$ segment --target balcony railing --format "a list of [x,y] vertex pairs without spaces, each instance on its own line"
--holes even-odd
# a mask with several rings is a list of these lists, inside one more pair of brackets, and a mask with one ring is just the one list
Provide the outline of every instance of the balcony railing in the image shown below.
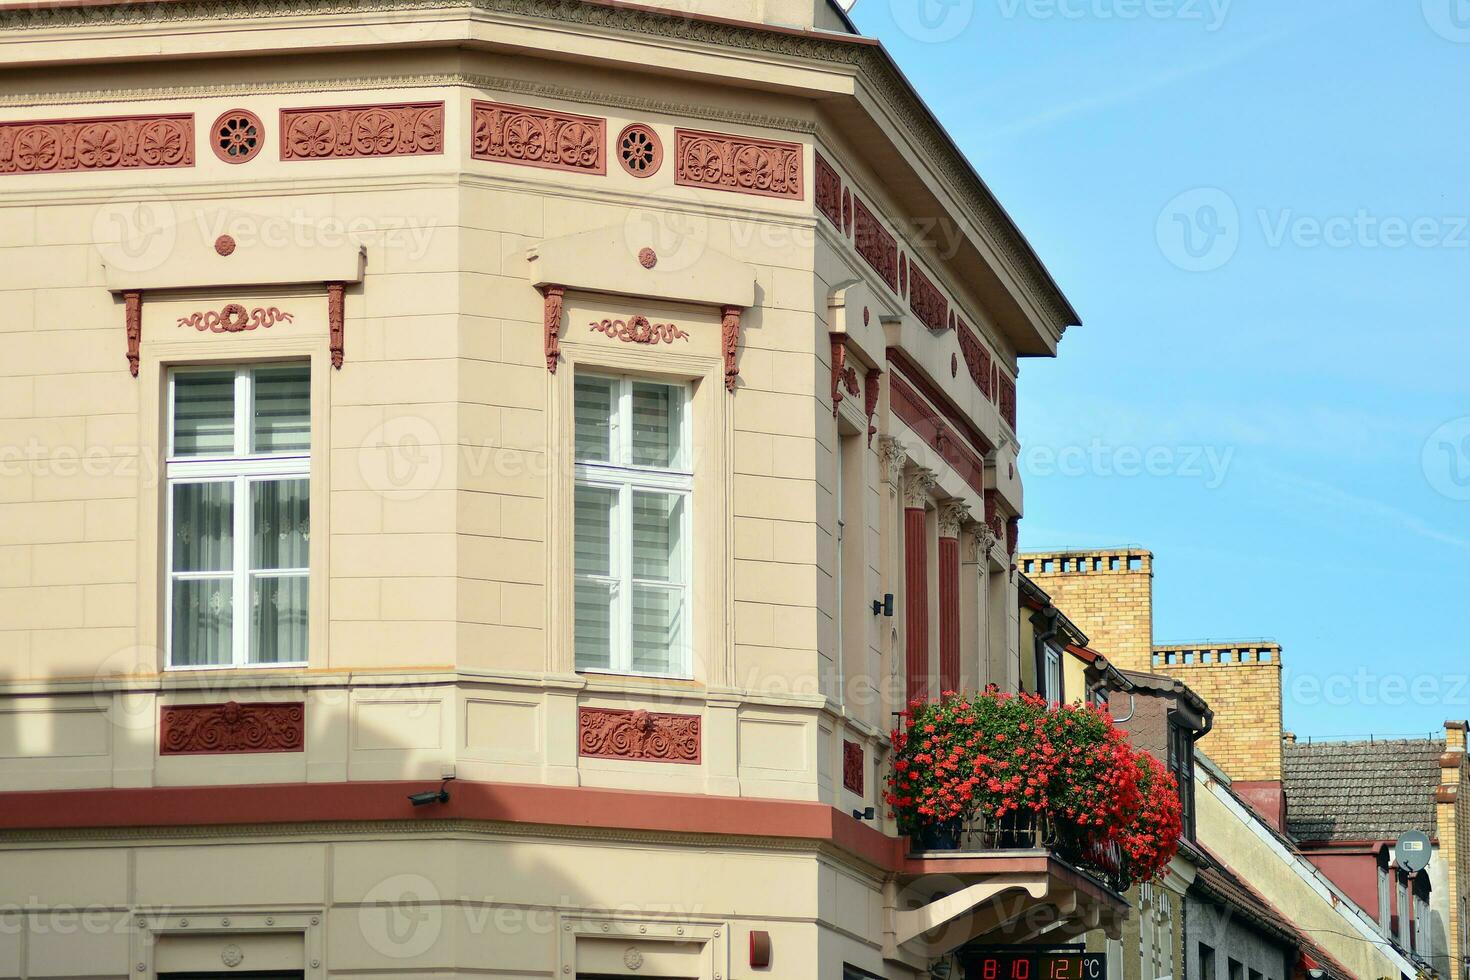
[[936,828],[913,842],[916,850],[970,854],[1003,851],[1046,851],[1115,891],[1121,892],[1127,889],[1123,853],[1115,842],[1098,843],[1062,833],[1045,813],[1015,812],[998,819],[978,815],[955,827]]

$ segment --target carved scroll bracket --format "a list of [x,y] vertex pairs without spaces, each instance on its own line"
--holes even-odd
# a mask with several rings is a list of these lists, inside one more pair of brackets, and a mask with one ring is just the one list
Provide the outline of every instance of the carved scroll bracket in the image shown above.
[[728,391],[734,393],[739,375],[737,357],[744,307],[728,305],[722,308],[722,346],[724,365],[725,385]]
[[131,376],[136,378],[139,373],[141,334],[141,321],[142,293],[138,291],[124,292],[127,352],[126,353]]
[[867,442],[871,447],[873,437],[878,431],[873,421],[877,411],[880,392],[880,386],[882,371],[874,366],[867,372],[864,385],[864,408],[868,423],[867,428]]
[[341,369],[344,358],[345,318],[345,283],[339,282],[327,283],[329,331],[329,348],[334,369]]
[[559,285],[544,285],[541,290],[544,298],[544,347],[548,373],[555,375],[560,352],[559,340],[566,288]]
[[833,406],[833,417],[836,418],[845,392],[852,397],[857,397],[860,391],[855,368],[847,365],[846,334],[833,332],[829,334],[831,342],[831,395]]

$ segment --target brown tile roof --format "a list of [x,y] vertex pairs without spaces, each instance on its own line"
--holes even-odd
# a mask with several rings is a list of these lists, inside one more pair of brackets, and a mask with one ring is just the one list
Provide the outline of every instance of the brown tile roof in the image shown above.
[[1440,781],[1439,757],[1446,749],[1443,741],[1431,739],[1392,740],[1286,744],[1283,748],[1284,786],[1287,796],[1288,833],[1303,841],[1392,840],[1410,829],[1435,835],[1434,792]]
[[1337,980],[1352,980],[1352,973],[1250,886],[1212,852],[1200,847],[1212,864],[1199,867],[1193,887],[1217,901],[1233,907],[1284,944],[1295,946],[1300,953],[1308,957],[1329,976]]

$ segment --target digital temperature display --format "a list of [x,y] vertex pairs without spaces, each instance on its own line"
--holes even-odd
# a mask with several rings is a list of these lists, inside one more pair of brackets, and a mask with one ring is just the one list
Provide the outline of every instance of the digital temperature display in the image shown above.
[[1106,980],[1106,955],[1099,953],[1067,952],[981,951],[965,950],[958,954],[964,969],[964,980]]

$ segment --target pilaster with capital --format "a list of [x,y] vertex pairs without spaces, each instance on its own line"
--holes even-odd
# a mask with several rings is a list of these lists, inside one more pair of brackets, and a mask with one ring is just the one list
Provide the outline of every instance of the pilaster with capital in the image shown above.
[[936,484],[936,474],[927,468],[915,467],[907,472],[902,485],[903,501],[905,509],[924,509],[928,502],[930,493]]
[[938,535],[942,538],[958,538],[961,527],[971,522],[969,508],[959,499],[950,499],[942,502],[938,509]]
[[907,456],[903,442],[891,436],[880,436],[878,450],[883,480],[896,488],[901,488],[904,469],[907,463]]

